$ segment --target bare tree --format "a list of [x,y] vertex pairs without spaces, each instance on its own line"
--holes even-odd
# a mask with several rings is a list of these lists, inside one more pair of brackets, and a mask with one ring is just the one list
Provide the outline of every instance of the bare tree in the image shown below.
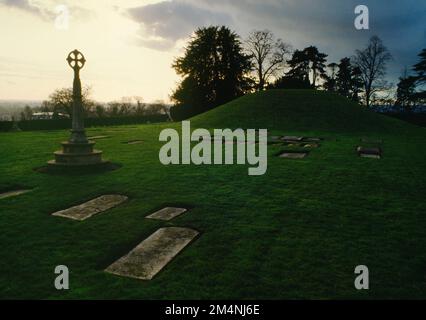
[[257,30],[250,33],[249,37],[246,41],[246,49],[251,55],[253,62],[254,71],[255,71],[258,83],[257,84],[257,90],[263,90],[270,77],[276,75],[276,73],[284,67],[287,58],[291,52],[291,46],[285,43],[280,39],[275,40],[275,38],[272,32],[268,30],[261,31]]
[[392,59],[392,57],[388,50],[383,44],[382,40],[376,36],[372,36],[368,45],[364,50],[356,50],[356,54],[354,60],[355,65],[360,69],[364,90],[364,97],[366,106],[369,107],[374,96],[377,92],[385,90],[387,87],[387,83],[384,78],[386,73],[386,65],[388,61]]

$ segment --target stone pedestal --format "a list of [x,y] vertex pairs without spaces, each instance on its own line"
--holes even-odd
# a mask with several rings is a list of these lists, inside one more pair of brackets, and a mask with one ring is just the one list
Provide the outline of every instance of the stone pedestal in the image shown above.
[[86,143],[76,143],[67,141],[62,143],[62,150],[54,152],[55,159],[48,162],[49,166],[85,166],[105,164],[109,162],[102,160],[102,151],[94,149],[95,141],[89,141]]

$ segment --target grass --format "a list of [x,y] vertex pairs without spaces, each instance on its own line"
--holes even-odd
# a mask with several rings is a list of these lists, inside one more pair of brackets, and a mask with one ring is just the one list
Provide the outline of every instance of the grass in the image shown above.
[[[117,170],[101,173],[66,175],[47,175],[32,170],[45,164],[60,147],[59,142],[68,138],[68,131],[1,133],[0,138],[0,191],[18,187],[33,188],[31,192],[15,197],[0,200],[0,298],[7,299],[249,299],[353,299],[426,298],[426,200],[425,129],[366,111],[337,96],[313,91],[271,91],[244,97],[193,119],[191,127],[220,128],[268,128],[271,135],[299,135],[324,137],[324,141],[303,160],[285,160],[275,156],[286,147],[279,145],[268,145],[268,170],[264,176],[249,176],[245,165],[225,166],[162,166],[158,159],[160,131],[166,127],[181,128],[179,123],[170,124],[92,128],[87,135],[109,135],[108,139],[97,140],[96,147],[104,151],[104,157],[123,166]],[[104,269],[158,229],[167,226],[184,226],[199,230],[202,234],[151,281],[140,281],[107,274]],[[50,216],[54,212],[107,193],[121,193],[131,198],[125,204],[81,222]],[[357,158],[355,148],[363,137],[383,139],[384,158],[380,160]],[[185,206],[193,209],[168,223],[143,218],[162,206]],[[362,263],[370,269],[370,291],[357,291],[354,287],[354,268]],[[66,264],[70,270],[70,291],[57,291],[54,287],[54,267]],[[143,144],[129,145],[121,143],[130,140],[143,140]]]

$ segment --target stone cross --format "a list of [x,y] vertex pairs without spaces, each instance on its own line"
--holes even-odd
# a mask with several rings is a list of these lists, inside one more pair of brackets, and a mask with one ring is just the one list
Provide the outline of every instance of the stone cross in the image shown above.
[[67,61],[70,67],[74,70],[73,93],[73,97],[72,126],[70,142],[75,143],[87,143],[88,141],[85,133],[84,124],[84,113],[82,99],[81,87],[81,83],[79,75],[80,70],[84,67],[86,61],[84,55],[77,50],[73,50],[75,51],[70,52],[67,58]]

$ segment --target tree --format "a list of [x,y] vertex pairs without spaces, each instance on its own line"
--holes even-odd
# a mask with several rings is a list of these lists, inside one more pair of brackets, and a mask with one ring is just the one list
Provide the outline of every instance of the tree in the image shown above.
[[277,72],[281,70],[284,66],[287,58],[291,51],[291,46],[285,43],[280,39],[275,40],[275,38],[272,32],[268,30],[261,31],[252,31],[246,41],[246,48],[253,60],[253,65],[257,80],[256,89],[259,91],[263,90],[268,83],[271,76],[276,76]]
[[300,83],[309,83],[309,62],[307,57],[304,51],[296,50],[293,54],[291,59],[287,62],[290,68],[285,77],[286,78],[293,79],[293,81],[297,81]]
[[338,64],[333,62],[327,65],[327,69],[330,70],[330,74],[324,74],[323,77],[325,80],[324,85],[323,85],[326,90],[331,92],[335,92],[337,90],[336,81],[336,75],[338,67]]
[[420,57],[420,61],[415,65],[413,66],[413,70],[417,73],[416,78],[417,78],[416,81],[421,84],[422,84],[426,83],[426,48],[421,51],[421,52],[418,56]]
[[[316,88],[317,79],[320,76],[324,77],[325,73],[325,64],[327,55],[319,52],[317,48],[313,46],[310,46],[301,51],[297,50],[294,52],[292,57],[288,63],[290,70],[287,74],[290,78],[297,79],[300,83],[311,82],[311,88]],[[309,81],[312,77],[312,82]]]
[[416,77],[406,75],[399,78],[399,82],[397,88],[397,94],[396,105],[403,107],[409,110],[411,110],[414,105],[415,107],[416,101]]
[[[51,111],[55,113],[63,113],[67,114],[71,117],[72,116],[73,96],[73,88],[63,88],[55,90],[49,97],[49,100],[44,102],[46,109],[45,111]],[[91,91],[90,87],[85,87],[82,91],[82,100],[84,109],[86,114],[94,107],[95,103],[90,99],[90,95]]]
[[350,58],[344,57],[346,58],[341,59],[338,65],[338,70],[336,76],[336,89],[339,94],[357,102],[359,101],[359,94],[363,85],[361,77],[361,73],[360,69],[352,64]]
[[326,59],[328,55],[323,53],[320,53],[316,47],[315,46],[311,46],[306,48],[305,47],[304,52],[306,57],[309,63],[309,68],[312,74],[312,86],[315,90],[318,76],[323,76],[325,73],[325,67]]
[[207,28],[201,28],[196,30],[194,35],[185,50],[184,56],[179,58],[174,62],[173,67],[179,75],[184,77],[177,89],[173,93],[171,98],[175,103],[175,107],[180,109],[184,108],[188,115],[194,115],[208,110],[241,96],[249,90],[252,83],[247,76],[251,69],[250,57],[243,52],[239,36],[226,27],[211,26]]
[[366,106],[369,107],[372,99],[376,93],[386,89],[386,82],[384,78],[386,73],[386,64],[392,57],[387,48],[383,44],[382,40],[376,36],[370,38],[368,46],[362,50],[356,50],[356,54],[354,58],[355,63],[361,72],[361,78],[363,83],[364,95],[364,101]]
[[21,120],[31,120],[32,118],[33,111],[30,106],[26,105],[24,109],[21,113]]

